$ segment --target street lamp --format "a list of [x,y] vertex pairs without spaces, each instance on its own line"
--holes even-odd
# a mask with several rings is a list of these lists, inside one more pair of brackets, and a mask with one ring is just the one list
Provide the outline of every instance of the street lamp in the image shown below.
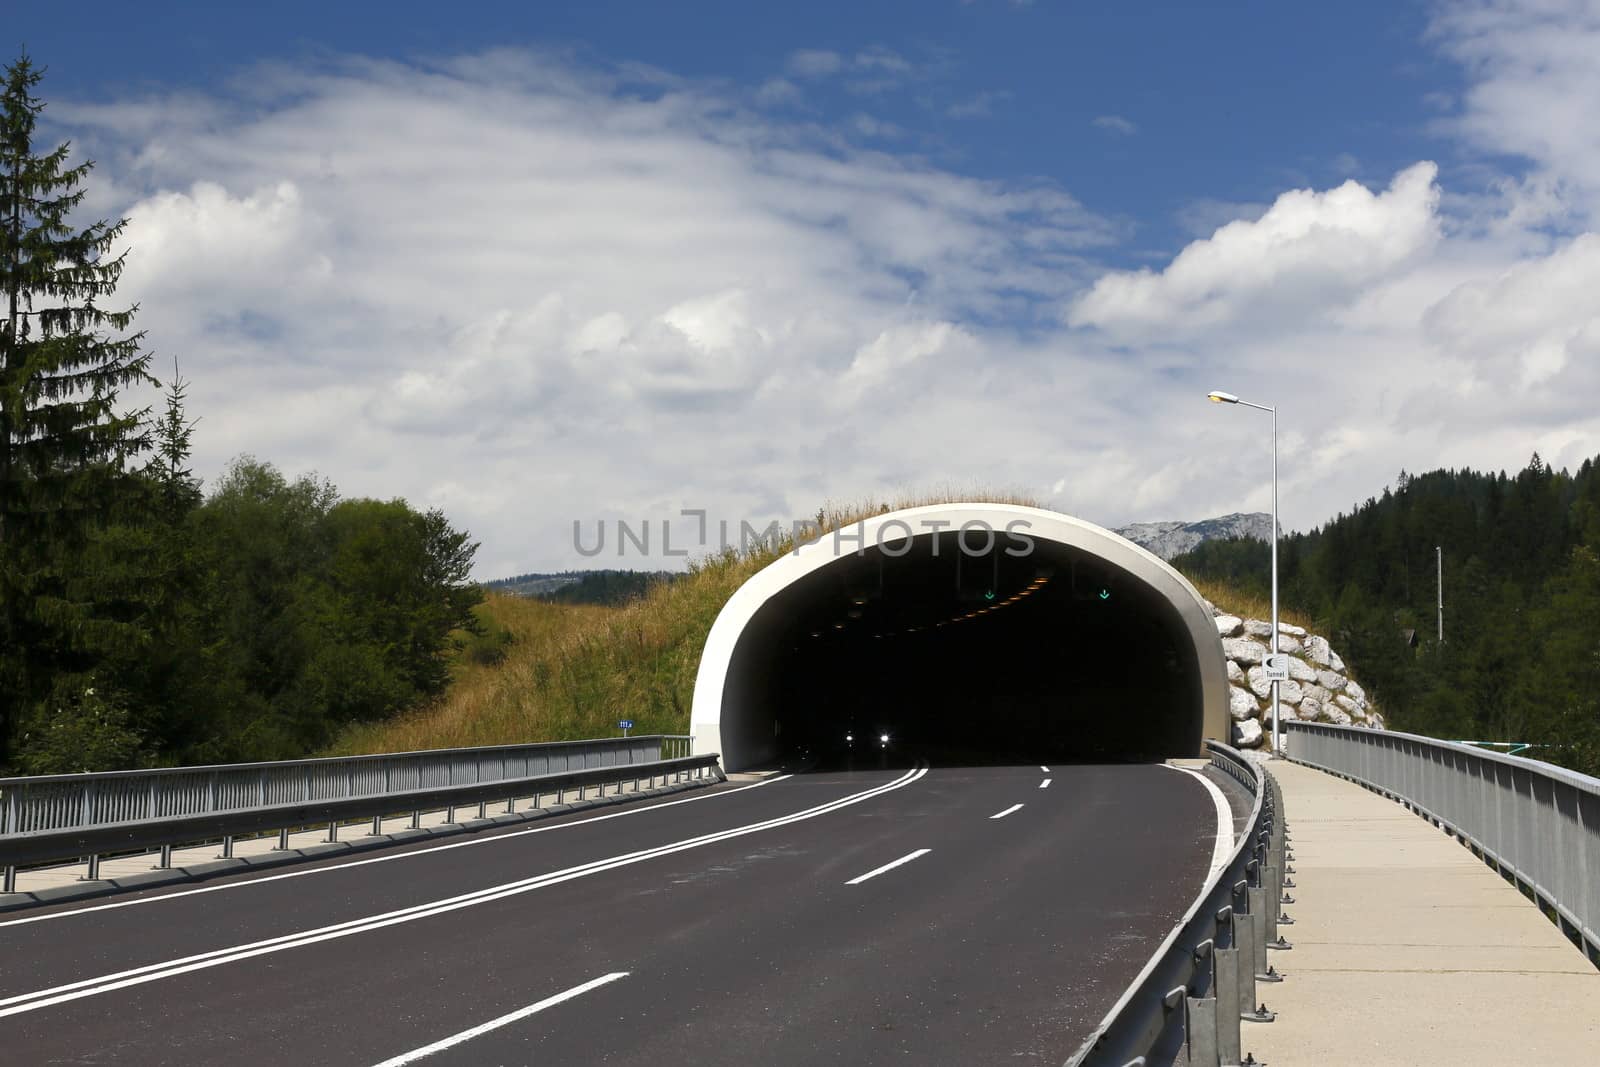
[[[1278,512],[1276,427],[1276,408],[1252,403],[1227,392],[1213,391],[1207,395],[1212,402],[1239,405],[1269,412],[1272,416],[1272,534],[1270,542],[1271,550],[1271,653],[1273,664],[1279,663],[1279,626],[1277,550],[1279,533]],[[1281,754],[1281,740],[1279,679],[1275,676],[1271,679],[1272,693],[1272,746],[1274,754]]]

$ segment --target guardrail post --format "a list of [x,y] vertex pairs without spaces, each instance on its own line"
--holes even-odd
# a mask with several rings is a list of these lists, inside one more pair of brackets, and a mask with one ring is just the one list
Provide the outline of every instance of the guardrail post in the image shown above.
[[1256,954],[1255,917],[1235,911],[1232,917],[1234,945],[1238,953],[1237,968],[1241,1021],[1268,1022],[1274,1021],[1275,1015],[1266,1009],[1264,1004],[1258,1007],[1256,1003],[1256,975],[1255,966]]
[[382,836],[382,815],[373,815],[372,820],[371,829],[368,836]]
[[279,836],[278,843],[274,850],[281,851],[285,851],[289,850],[289,844],[290,832],[288,827],[284,827],[279,829]]
[[1259,886],[1247,889],[1247,895],[1251,932],[1252,961],[1255,981],[1269,983],[1282,981],[1281,977],[1267,961],[1267,919],[1266,888]]
[[158,862],[155,869],[170,869],[172,857],[172,845],[168,844],[160,845]]
[[326,838],[327,842],[332,843],[338,841],[338,828],[339,824],[337,820],[330,820],[328,827]]
[[1218,1067],[1224,1061],[1220,1060],[1218,1037],[1218,1002],[1215,997],[1198,998],[1186,997],[1185,1033],[1188,1050],[1187,1062],[1192,1067]]
[[221,851],[219,858],[228,859],[233,858],[234,844],[234,837],[231,835],[225,835],[222,840]]
[[100,866],[100,856],[97,854],[92,854],[87,857],[87,869],[86,873],[81,880],[90,881],[100,880],[99,872]]
[[1220,1064],[1233,1065],[1240,1063],[1242,1054],[1241,1027],[1243,1004],[1240,998],[1241,981],[1239,971],[1238,948],[1213,949],[1213,990],[1216,1005],[1215,1026]]

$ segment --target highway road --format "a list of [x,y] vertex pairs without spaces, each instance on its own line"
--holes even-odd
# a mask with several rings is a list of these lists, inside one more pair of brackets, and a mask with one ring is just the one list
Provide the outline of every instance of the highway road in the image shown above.
[[1197,894],[1215,852],[1219,813],[1199,777],[1157,765],[928,767],[916,766],[782,776],[415,846],[17,914],[0,921],[0,1061],[21,1064],[661,1064],[1061,1063],[1090,1031]]

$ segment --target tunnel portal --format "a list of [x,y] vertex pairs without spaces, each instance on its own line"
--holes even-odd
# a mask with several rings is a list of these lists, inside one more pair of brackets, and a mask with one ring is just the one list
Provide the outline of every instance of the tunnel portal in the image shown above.
[[728,601],[709,634],[696,685],[692,722],[698,751],[721,751],[727,770],[746,769],[810,752],[825,758],[842,751],[849,736],[859,752],[889,734],[897,752],[913,752],[939,762],[1127,761],[1198,755],[1205,737],[1227,740],[1227,671],[1211,615],[1192,586],[1159,558],[1108,531],[1054,512],[1006,505],[955,504],[886,513],[788,553],[756,575]]

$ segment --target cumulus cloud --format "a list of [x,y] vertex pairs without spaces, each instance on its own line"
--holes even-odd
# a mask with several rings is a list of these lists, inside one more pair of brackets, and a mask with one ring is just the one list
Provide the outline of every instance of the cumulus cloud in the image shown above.
[[1326,314],[1426,252],[1438,238],[1436,166],[1423,162],[1400,173],[1386,190],[1376,194],[1353,180],[1329,191],[1297,190],[1282,194],[1260,219],[1231,221],[1209,237],[1190,244],[1162,271],[1115,272],[1103,276],[1069,309],[1068,322],[1075,326],[1094,326],[1122,336],[1147,336],[1154,332],[1211,330],[1234,322],[1242,315],[1275,320],[1287,315]]
[[[766,505],[807,513],[819,497],[877,484],[876,461],[860,452],[814,469],[779,443],[815,437],[815,413],[856,422],[906,361],[955,352],[905,323],[952,324],[974,316],[1039,321],[1087,275],[1087,255],[1117,233],[1057,186],[981,181],[879,153],[851,150],[813,129],[763,120],[710,89],[665,78],[576,68],[542,54],[498,53],[428,68],[363,61],[302,70],[263,95],[173,111],[162,125],[159,103],[132,101],[138,133],[128,137],[118,105],[78,109],[74,134],[128,201],[108,210],[130,216],[125,296],[141,302],[152,349],[181,358],[203,426],[198,467],[214,474],[234,451],[250,450],[297,470],[319,468],[349,490],[445,504],[483,541],[485,574],[570,563],[570,518],[609,508]],[[996,367],[1027,356],[1022,345],[1004,339],[981,356]],[[900,375],[895,401],[943,388],[936,381],[914,388]]]
[[[851,117],[791,124],[748,110],[753,95],[641,68],[603,68],[512,50],[423,66],[349,59],[253,78],[250,97],[128,99],[112,105],[51,108],[97,169],[98,214],[129,214],[127,298],[141,301],[151,349],[181,358],[201,423],[197,469],[212,477],[240,450],[327,474],[348,491],[443,507],[482,542],[480,575],[577,565],[674,565],[669,559],[584,562],[571,547],[571,520],[662,518],[688,506],[761,521],[810,513],[823,498],[854,499],[932,482],[1048,488],[1059,506],[1106,524],[1266,508],[1268,463],[1260,414],[1205,404],[1205,391],[1221,387],[1279,406],[1284,513],[1302,529],[1375,492],[1402,467],[1518,465],[1535,448],[1558,464],[1600,452],[1600,331],[1589,294],[1600,290],[1600,249],[1583,212],[1583,135],[1544,134],[1534,171],[1483,189],[1445,189],[1431,163],[1404,168],[1386,184],[1293,189],[1264,204],[1195,202],[1185,214],[1197,237],[1157,270],[1105,270],[1096,259],[1129,235],[1050,182],[981,180],[913,158],[850,147]],[[1457,135],[1478,146],[1509,145],[1510,98],[1473,92],[1514,74],[1542,94],[1537,73],[1504,59],[1470,62]],[[877,51],[796,55],[782,82],[917,77]],[[1495,54],[1488,30],[1440,23],[1438,47]],[[1518,7],[1508,1],[1473,8],[1486,19]]]

